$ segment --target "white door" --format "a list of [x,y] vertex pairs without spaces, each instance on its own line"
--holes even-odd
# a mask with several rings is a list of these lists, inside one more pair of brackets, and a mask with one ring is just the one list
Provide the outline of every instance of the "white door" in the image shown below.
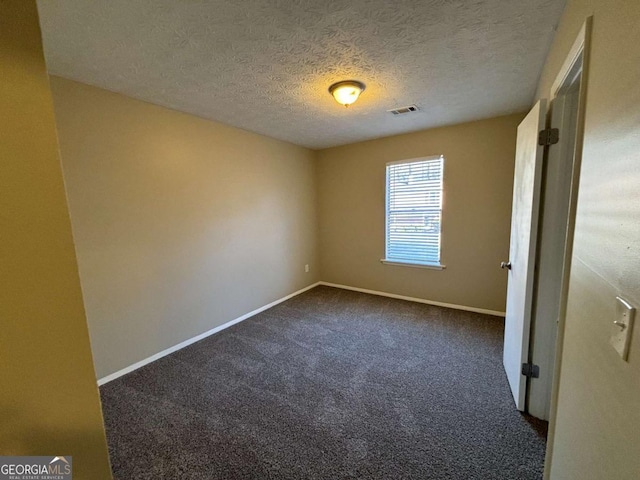
[[522,374],[522,364],[528,362],[537,235],[544,147],[538,145],[538,133],[545,128],[546,100],[540,100],[519,125],[517,135],[509,259],[505,266],[509,269],[504,340],[503,362],[517,410],[524,411],[526,394],[526,376]]

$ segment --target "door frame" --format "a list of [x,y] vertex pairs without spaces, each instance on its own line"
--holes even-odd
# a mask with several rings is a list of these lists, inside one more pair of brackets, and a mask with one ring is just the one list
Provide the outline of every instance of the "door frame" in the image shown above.
[[[583,24],[552,85],[549,97],[551,106],[554,99],[574,81],[577,67],[581,61],[581,82],[578,99],[575,146],[573,154],[570,197],[561,285],[561,291],[555,350],[555,359],[551,393],[549,426],[544,471],[544,479],[548,480],[550,476],[556,426],[558,398],[562,367],[562,356],[564,340],[566,313],[573,245],[579,181],[584,142],[586,105],[589,71],[593,16],[588,16]],[[549,159],[553,161],[561,161],[560,155],[564,148],[555,148],[549,148]],[[555,146],[562,147],[562,135],[560,135],[560,143]]]

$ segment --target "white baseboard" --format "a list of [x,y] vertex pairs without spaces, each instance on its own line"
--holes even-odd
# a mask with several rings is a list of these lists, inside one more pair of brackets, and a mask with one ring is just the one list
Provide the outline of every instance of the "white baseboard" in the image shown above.
[[100,386],[142,367],[148,364],[174,352],[236,324],[268,309],[293,297],[298,295],[319,285],[322,282],[318,282],[304,288],[279,299],[223,324],[162,351],[102,378],[98,380],[98,385]]
[[503,317],[505,316],[505,312],[496,311],[435,301],[378,291],[320,281],[299,290],[250,312],[223,324],[162,351],[122,369],[99,379],[97,384],[101,386],[107,383],[144,366],[152,362],[190,345],[264,311],[291,298],[320,285],[360,292],[370,294],[404,300],[420,303],[455,309]]
[[460,310],[497,316],[501,317],[505,317],[505,312],[491,310],[467,306],[453,304],[429,300],[401,295],[378,291],[343,285],[321,281],[317,284],[337,288],[354,291],[381,296],[404,300],[420,303],[438,306]]

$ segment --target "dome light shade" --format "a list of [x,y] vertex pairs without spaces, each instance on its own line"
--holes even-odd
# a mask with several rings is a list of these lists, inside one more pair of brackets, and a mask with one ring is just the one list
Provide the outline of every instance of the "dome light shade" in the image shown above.
[[342,81],[335,83],[329,87],[329,91],[338,103],[347,107],[356,101],[361,93],[365,90],[365,86],[362,82],[351,80],[347,81]]

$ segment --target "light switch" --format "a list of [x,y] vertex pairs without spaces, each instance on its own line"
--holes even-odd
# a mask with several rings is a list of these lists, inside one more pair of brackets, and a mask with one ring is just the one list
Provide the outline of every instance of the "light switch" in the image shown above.
[[619,354],[623,360],[627,360],[628,351],[632,333],[635,313],[635,308],[630,305],[627,301],[620,297],[616,297],[616,315],[611,328],[611,333],[610,342]]

